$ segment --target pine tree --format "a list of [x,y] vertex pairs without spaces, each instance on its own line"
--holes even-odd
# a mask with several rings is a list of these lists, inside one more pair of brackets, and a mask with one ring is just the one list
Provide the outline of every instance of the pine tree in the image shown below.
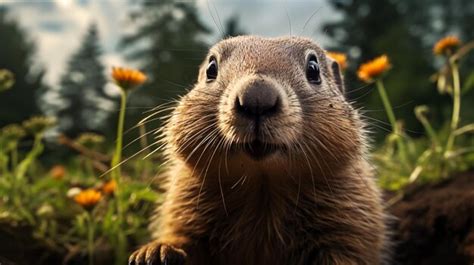
[[36,97],[38,92],[43,86],[42,79],[44,74],[44,70],[33,67],[35,48],[34,43],[28,40],[27,34],[19,27],[17,23],[9,18],[6,7],[0,6],[0,69],[9,69],[15,76],[16,82],[11,89],[0,94],[0,127],[10,123],[18,123],[28,118],[33,114],[37,114],[38,110]]
[[[471,25],[474,18],[474,2],[469,0],[446,1],[442,0],[397,1],[360,0],[356,1],[340,0],[331,0],[330,4],[343,15],[341,20],[328,23],[322,27],[336,45],[329,48],[348,52],[351,57],[351,69],[347,72],[348,83],[356,88],[360,86],[356,81],[355,72],[356,68],[361,62],[386,52],[392,59],[393,68],[386,78],[386,85],[394,105],[406,105],[396,110],[398,117],[406,122],[406,127],[413,130],[422,131],[421,126],[413,114],[413,106],[425,104],[430,106],[432,116],[438,127],[450,117],[451,103],[448,97],[437,93],[434,83],[429,83],[429,77],[435,70],[435,60],[432,50],[434,42],[448,34],[453,34],[457,35],[466,42],[474,40],[474,32]],[[377,93],[370,93],[370,96],[364,96],[365,90],[349,94],[353,99],[363,95],[359,100],[369,109],[380,109]],[[470,76],[474,81],[474,73],[470,67],[461,67],[462,76]],[[463,97],[463,102],[474,102],[474,93],[466,93]],[[464,65],[469,66],[474,62],[474,54],[463,59]],[[473,112],[466,109],[463,117],[474,118]],[[384,112],[370,114],[380,119],[385,119]]]
[[[169,0],[143,1],[142,8],[139,13],[139,20],[135,20],[140,26],[135,33],[124,37],[122,45],[128,52],[129,59],[140,62],[142,67],[150,78],[149,82],[138,92],[150,99],[152,105],[166,102],[180,94],[187,88],[189,88],[196,79],[198,68],[207,50],[208,45],[204,42],[202,37],[210,32],[206,26],[199,20],[197,11],[194,1],[184,2]],[[145,43],[149,45],[139,45]]]
[[[389,1],[367,0],[351,1],[340,0],[329,2],[335,9],[343,14],[342,19],[322,26],[334,43],[332,49],[347,52],[350,58],[350,67],[346,73],[347,84],[356,90],[356,92],[349,92],[348,96],[354,98],[368,109],[382,109],[378,93],[367,93],[370,86],[366,89],[357,89],[364,85],[358,81],[355,73],[360,63],[385,53],[390,57],[393,68],[384,80],[394,106],[404,106],[396,109],[398,117],[406,122],[406,127],[412,130],[422,131],[420,124],[413,114],[414,103],[431,105],[435,101],[439,102],[440,98],[429,78],[433,71],[431,48],[423,47],[422,36],[414,33],[413,26],[415,19],[423,21],[424,10],[402,10],[400,2],[406,1]],[[386,120],[385,112],[371,112],[370,115],[380,120]],[[379,122],[373,121],[373,129],[380,129],[387,126]],[[383,129],[376,135],[382,135]],[[405,12],[412,13],[408,16]]]
[[[130,96],[126,120],[126,129],[134,126],[145,116],[143,112],[144,108],[151,108],[171,102],[190,88],[197,79],[198,69],[207,51],[208,46],[202,37],[211,32],[200,20],[194,0],[187,1],[161,0],[143,1],[141,9],[136,13],[131,14],[131,21],[137,28],[136,32],[124,36],[121,46],[129,60],[137,62],[149,78],[145,85],[134,91]],[[155,119],[145,125],[147,131],[160,127],[160,120]],[[126,134],[126,141],[130,141],[139,137],[136,130]],[[139,150],[137,145],[127,149],[128,153]],[[162,112],[161,116],[167,114]]]
[[98,31],[96,25],[92,24],[89,28],[77,52],[73,54],[68,63],[67,70],[63,75],[60,82],[59,96],[64,103],[56,111],[59,124],[59,130],[70,136],[75,136],[81,132],[90,131],[104,131],[104,122],[108,117],[111,112],[101,107],[111,103],[110,97],[105,94],[104,87],[106,83],[106,79],[104,75],[104,67],[100,60],[102,52],[99,43]]

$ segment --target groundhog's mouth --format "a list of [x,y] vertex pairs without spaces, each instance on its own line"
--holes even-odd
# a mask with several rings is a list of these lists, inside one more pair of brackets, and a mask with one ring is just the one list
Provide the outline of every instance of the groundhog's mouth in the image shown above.
[[244,152],[254,159],[256,160],[260,160],[276,152],[277,151],[282,149],[282,146],[260,141],[261,140],[254,140],[254,141],[247,143],[241,144],[240,146]]

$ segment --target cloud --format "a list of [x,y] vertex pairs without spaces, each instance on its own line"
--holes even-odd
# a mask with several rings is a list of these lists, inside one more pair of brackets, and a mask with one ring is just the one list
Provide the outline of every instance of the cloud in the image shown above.
[[12,13],[12,17],[18,19],[20,23],[31,35],[38,45],[37,49],[37,53],[40,64],[45,65],[47,69],[46,82],[53,85],[58,85],[61,74],[65,71],[68,59],[78,48],[83,37],[91,23],[96,23],[98,27],[101,44],[104,53],[102,59],[108,69],[113,65],[120,65],[124,64],[124,60],[116,49],[117,44],[121,35],[121,30],[128,15],[127,11],[128,7],[127,1],[104,0],[98,1],[72,0],[30,1],[18,1],[12,2],[7,0],[3,0],[1,3],[7,4]]
[[[57,85],[61,76],[64,72],[69,58],[77,49],[90,23],[97,23],[104,53],[103,61],[109,70],[112,65],[125,65],[125,60],[122,54],[117,51],[117,45],[122,35],[131,28],[126,22],[129,17],[129,13],[134,6],[133,1],[123,0],[32,0],[25,1],[19,0],[0,0],[0,4],[5,4],[11,9],[13,17],[19,20],[22,26],[29,31],[38,45],[38,59],[47,69],[46,82],[53,85]],[[337,17],[326,1],[302,0],[274,1],[264,0],[256,1],[246,0],[242,1],[226,0],[197,0],[197,6],[203,22],[213,30],[213,35],[208,38],[210,43],[217,41],[221,35],[220,30],[227,19],[234,15],[238,15],[241,27],[249,33],[267,36],[292,35],[302,35],[310,37],[323,44],[327,44],[327,38],[323,33],[315,31],[323,22]]]
[[331,7],[326,1],[303,0],[283,1],[275,1],[263,0],[259,1],[245,0],[241,1],[223,0],[198,0],[197,4],[200,11],[202,20],[219,36],[222,26],[228,18],[234,15],[238,15],[240,25],[247,33],[271,37],[285,35],[291,35],[306,36],[326,45],[329,41],[325,33],[318,30],[323,23],[340,17]]

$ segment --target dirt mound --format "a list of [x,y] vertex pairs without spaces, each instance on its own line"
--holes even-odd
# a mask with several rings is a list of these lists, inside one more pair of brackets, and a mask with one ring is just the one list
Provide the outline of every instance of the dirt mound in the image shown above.
[[474,173],[470,172],[435,184],[428,184],[407,189],[406,194],[400,201],[390,207],[389,211],[399,219],[394,222],[394,233],[395,244],[394,257],[398,264],[437,265],[459,264],[474,265]]

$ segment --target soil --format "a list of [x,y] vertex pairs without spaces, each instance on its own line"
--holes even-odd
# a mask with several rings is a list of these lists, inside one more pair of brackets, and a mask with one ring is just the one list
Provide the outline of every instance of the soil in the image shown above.
[[[32,228],[28,226],[13,226],[7,223],[0,223],[0,265],[79,265],[88,264],[88,259],[84,252],[78,246],[71,246],[67,248],[59,247],[54,247],[55,243],[40,240],[32,236],[33,232]],[[105,244],[101,244],[96,248],[96,252],[94,256],[94,264],[114,264],[113,255],[113,250]]]
[[0,264],[3,265],[44,264],[60,264],[62,263],[60,250],[59,252],[49,247],[42,242],[32,237],[33,230],[27,226],[13,226],[7,223],[0,223]]
[[[392,215],[396,217],[392,224],[393,228],[394,252],[395,265],[474,265],[474,170],[437,183],[414,186],[407,188],[403,197],[389,208]],[[6,224],[0,224],[0,264],[4,265],[41,264],[66,264],[70,265],[85,264],[85,256],[68,259],[66,250],[53,250],[31,237],[31,229],[23,227],[10,227]],[[97,264],[113,264],[110,260],[106,261],[96,256]],[[97,256],[111,257],[110,249]]]
[[403,198],[388,209],[398,219],[393,222],[395,243],[394,258],[398,264],[409,265],[413,264],[422,265],[455,265],[459,264],[474,265],[474,172],[470,172],[436,183],[407,188]]

